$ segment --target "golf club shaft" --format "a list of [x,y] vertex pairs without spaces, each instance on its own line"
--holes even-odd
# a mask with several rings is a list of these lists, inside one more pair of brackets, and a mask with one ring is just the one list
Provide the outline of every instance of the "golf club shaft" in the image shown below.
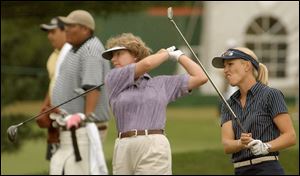
[[56,106],[49,109],[48,110],[41,113],[19,124],[17,125],[20,126],[42,115],[50,112],[56,108],[57,108],[69,102],[90,92],[91,91],[95,90],[95,89],[99,88],[105,84],[101,84],[101,85],[96,86],[90,89],[89,89],[83,93],[76,96]]
[[242,130],[243,132],[247,132],[246,131],[243,127],[240,121],[237,117],[236,115],[229,105],[224,97],[214,83],[206,70],[203,66],[202,64],[196,55],[191,47],[188,43],[178,27],[177,26],[174,20],[172,19],[170,19],[170,20],[173,24],[179,33],[193,55],[196,59],[200,65],[200,66],[204,72],[215,89],[221,98],[223,102],[224,102],[231,113],[234,117],[234,118],[237,122],[237,123]]

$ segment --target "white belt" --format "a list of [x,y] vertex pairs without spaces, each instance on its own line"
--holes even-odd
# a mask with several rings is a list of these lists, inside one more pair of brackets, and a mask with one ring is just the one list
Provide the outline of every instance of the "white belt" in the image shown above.
[[233,163],[235,169],[236,168],[237,168],[245,166],[257,164],[265,161],[278,160],[279,160],[278,156],[265,156],[263,157],[256,158],[249,160],[243,161],[235,163]]

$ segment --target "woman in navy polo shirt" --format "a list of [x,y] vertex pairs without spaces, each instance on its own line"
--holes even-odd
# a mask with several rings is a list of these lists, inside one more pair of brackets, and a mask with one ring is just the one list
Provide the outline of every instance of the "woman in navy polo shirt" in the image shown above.
[[[110,104],[114,115],[116,119],[116,124],[118,132],[118,137],[115,142],[113,161],[113,174],[116,175],[155,175],[172,174],[171,155],[170,143],[164,134],[166,119],[166,108],[168,103],[188,94],[192,90],[207,82],[207,78],[199,65],[186,56],[179,50],[175,50],[175,46],[167,49],[163,49],[154,54],[150,55],[150,50],[140,38],[130,33],[124,33],[108,40],[107,45],[108,50],[102,53],[103,57],[111,61],[115,68],[108,73],[105,79],[105,85],[107,89]],[[152,77],[147,73],[169,59],[176,61],[186,70],[187,74],[177,75],[164,75]]]
[[217,68],[223,68],[225,78],[231,86],[237,86],[239,89],[229,98],[228,103],[236,114],[246,131],[242,131],[232,117],[227,107],[223,104],[221,112],[222,141],[225,153],[232,154],[232,160],[235,170],[235,175],[280,175],[285,173],[278,160],[279,150],[295,145],[296,141],[296,135],[283,95],[280,90],[275,89],[268,86],[268,71],[265,65],[259,62],[254,52],[247,48],[235,48],[229,49],[220,57],[213,58],[212,65]]

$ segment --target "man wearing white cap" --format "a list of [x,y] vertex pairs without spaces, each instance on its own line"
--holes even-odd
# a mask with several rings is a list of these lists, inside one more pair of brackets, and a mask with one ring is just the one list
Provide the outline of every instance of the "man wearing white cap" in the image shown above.
[[[51,107],[51,103],[50,99],[52,92],[53,87],[55,80],[56,71],[58,70],[58,64],[64,57],[66,52],[71,48],[70,44],[66,43],[66,35],[64,25],[61,20],[60,21],[57,16],[51,19],[50,23],[46,24],[41,24],[40,26],[41,30],[48,32],[48,37],[49,41],[53,47],[54,50],[49,57],[47,63],[47,69],[49,76],[50,81],[49,85],[49,89],[42,106],[41,111],[42,112],[46,110]],[[46,159],[49,160],[58,147],[59,141],[58,137],[59,133],[58,129],[52,126],[52,121],[49,117],[49,113],[39,117],[37,120],[39,127],[48,129],[47,148]]]
[[[51,160],[50,169],[50,174],[78,175],[99,174],[107,174],[107,170],[105,160],[102,151],[102,145],[94,145],[96,139],[91,140],[91,135],[96,137],[100,144],[100,139],[97,128],[94,122],[98,122],[107,123],[109,116],[109,108],[106,94],[104,88],[100,87],[73,101],[61,106],[60,111],[62,109],[70,115],[66,119],[66,127],[60,131],[60,147]],[[95,30],[95,22],[90,13],[84,10],[74,10],[66,17],[58,17],[65,24],[66,30],[66,40],[73,46],[66,56],[64,60],[61,64],[60,71],[56,81],[51,99],[54,106],[66,101],[76,96],[80,93],[88,90],[103,83],[104,78],[106,74],[110,69],[110,63],[103,59],[101,54],[104,50],[103,45],[99,39],[93,35]],[[98,148],[98,153],[92,153],[91,147]],[[97,164],[93,163],[91,159],[96,156],[95,161],[104,161]],[[74,140],[77,140],[78,148],[74,144]],[[76,134],[74,136],[74,127]]]

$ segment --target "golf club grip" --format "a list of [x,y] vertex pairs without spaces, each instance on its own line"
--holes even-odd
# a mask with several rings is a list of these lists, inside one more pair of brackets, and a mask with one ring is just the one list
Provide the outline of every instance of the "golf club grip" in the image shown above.
[[231,113],[234,117],[234,118],[237,122],[238,126],[242,129],[243,132],[246,132],[245,128],[242,125],[240,121],[237,117],[236,115],[229,105],[224,97],[216,86],[206,70],[196,55],[193,50],[188,43],[178,27],[177,26],[174,20],[173,19],[169,20],[172,22],[175,27],[186,44],[191,52],[198,62],[200,66],[206,75],[213,86],[217,92],[219,96],[225,104]]
[[95,89],[99,88],[104,85],[104,84],[105,83],[101,84],[90,89],[89,89],[83,93],[76,96],[56,106],[51,108],[50,109],[39,114],[23,122],[22,125],[33,119],[34,119],[42,115],[50,112],[56,108],[57,108],[69,102],[82,96],[90,92],[91,91],[95,90]]

